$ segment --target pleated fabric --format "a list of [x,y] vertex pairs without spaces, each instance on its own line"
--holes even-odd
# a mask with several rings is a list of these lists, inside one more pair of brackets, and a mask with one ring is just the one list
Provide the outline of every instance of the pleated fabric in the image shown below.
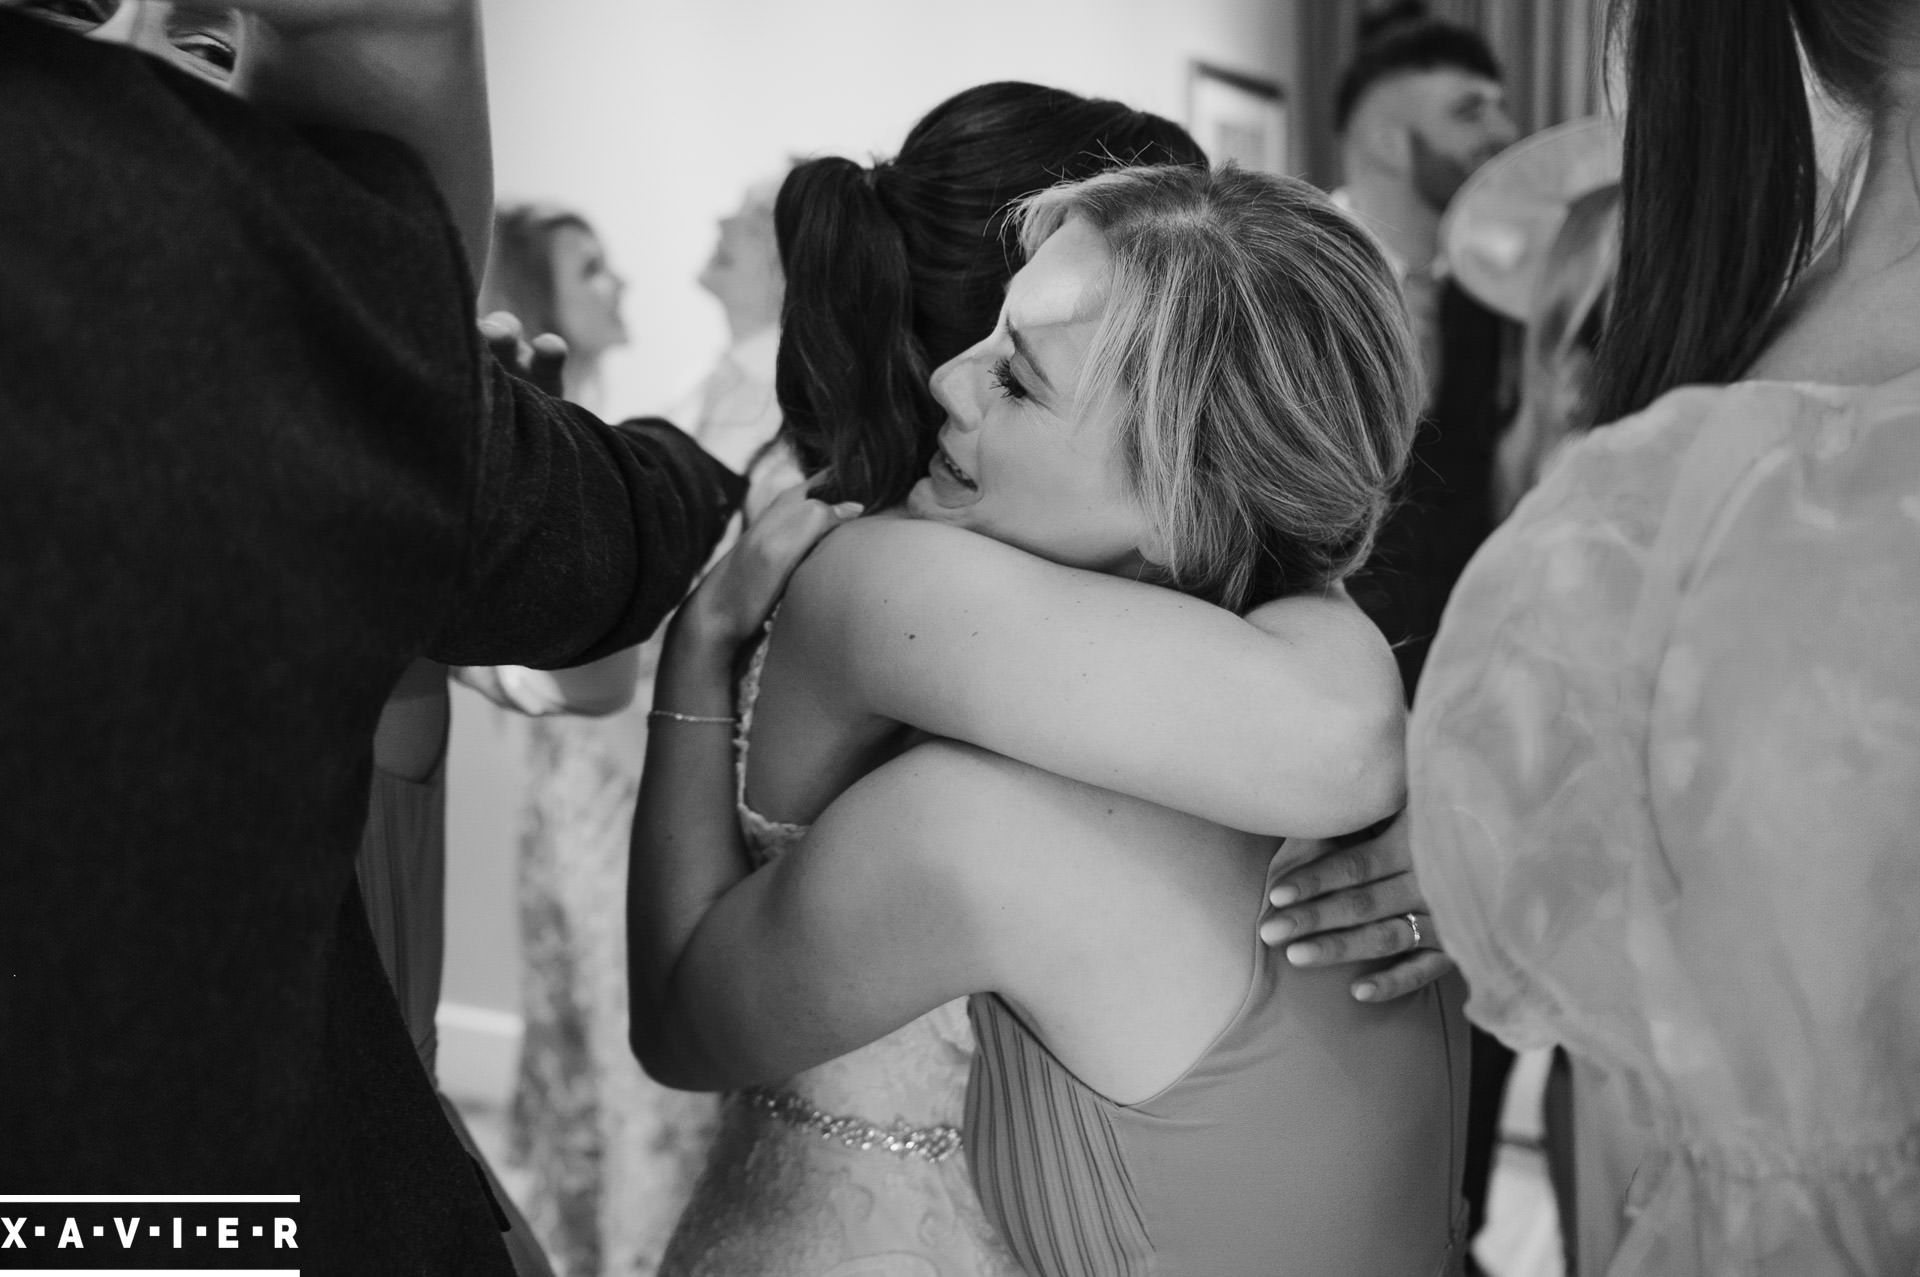
[[1359,1004],[1348,993],[1351,971],[1296,972],[1256,941],[1248,990],[1236,1014],[1182,1076],[1140,1104],[1120,1105],[1082,1082],[997,995],[977,995],[969,1003],[977,1045],[966,1110],[966,1149],[982,1206],[1031,1277],[1240,1277],[1279,1274],[1325,1277],[1442,1277],[1462,1271],[1466,1209],[1460,1197],[1467,1077],[1464,991],[1455,979],[1386,1005]]

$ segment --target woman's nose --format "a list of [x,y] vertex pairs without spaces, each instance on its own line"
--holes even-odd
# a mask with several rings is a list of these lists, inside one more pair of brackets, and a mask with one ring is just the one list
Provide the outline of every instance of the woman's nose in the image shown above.
[[929,385],[935,399],[945,411],[951,428],[968,431],[977,425],[978,411],[978,372],[976,355],[981,347],[976,347],[949,360],[934,371]]

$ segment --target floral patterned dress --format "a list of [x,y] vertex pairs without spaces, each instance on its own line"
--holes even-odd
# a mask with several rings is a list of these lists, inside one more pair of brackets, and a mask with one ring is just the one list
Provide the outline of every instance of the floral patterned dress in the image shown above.
[[645,748],[646,712],[657,642],[642,647],[643,681],[632,708],[606,718],[549,717],[525,720],[533,784],[521,840],[519,897],[525,957],[523,1003],[526,1026],[510,1128],[512,1161],[525,1172],[527,1215],[562,1277],[647,1277],[656,1272],[669,1236],[705,1160],[718,1109],[713,1097],[663,1088],[645,1076],[629,1045],[625,949],[625,887],[632,815]]
[[1565,1043],[1638,1149],[1599,1198],[1582,1183],[1582,1206],[1612,1213],[1617,1250],[1580,1254],[1583,1269],[1616,1277],[1813,1277],[1920,1272],[1920,490],[1920,371],[1875,387],[1841,388],[1758,383],[1682,391],[1578,444],[1481,552],[1456,589],[1422,683],[1411,732],[1413,850],[1435,915],[1474,991],[1469,1013],[1518,1048]]

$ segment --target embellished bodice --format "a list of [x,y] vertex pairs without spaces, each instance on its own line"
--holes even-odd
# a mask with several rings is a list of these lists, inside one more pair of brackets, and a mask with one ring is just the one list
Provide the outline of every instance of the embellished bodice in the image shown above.
[[[915,1147],[956,1149],[967,1080],[975,1042],[964,999],[951,1002],[865,1047],[796,1076],[778,1090],[800,1097],[826,1114],[845,1119],[861,1118],[878,1127],[949,1128],[944,1137],[925,1132]],[[754,809],[746,797],[751,726],[774,621],[771,617],[740,681],[737,698],[739,721],[735,737],[736,807],[749,852],[756,866],[767,863],[803,839],[809,826],[771,819]]]
[[[875,1042],[783,1082],[729,1096],[711,1158],[663,1261],[660,1277],[1020,1277],[1020,1271],[986,1222],[972,1188],[959,1134],[974,1043],[963,1000],[948,1004]],[[740,825],[754,864],[762,865],[794,848],[807,834],[807,825],[770,819],[747,802],[747,781],[752,723],[773,624],[772,618],[739,684],[736,744],[736,800]]]

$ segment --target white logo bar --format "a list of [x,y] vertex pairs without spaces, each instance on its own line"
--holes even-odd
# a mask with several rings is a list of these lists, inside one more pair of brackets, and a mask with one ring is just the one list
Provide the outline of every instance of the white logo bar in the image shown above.
[[154,1195],[102,1194],[0,1194],[0,1204],[298,1204],[302,1198],[296,1194],[244,1194],[222,1195],[192,1194]]

